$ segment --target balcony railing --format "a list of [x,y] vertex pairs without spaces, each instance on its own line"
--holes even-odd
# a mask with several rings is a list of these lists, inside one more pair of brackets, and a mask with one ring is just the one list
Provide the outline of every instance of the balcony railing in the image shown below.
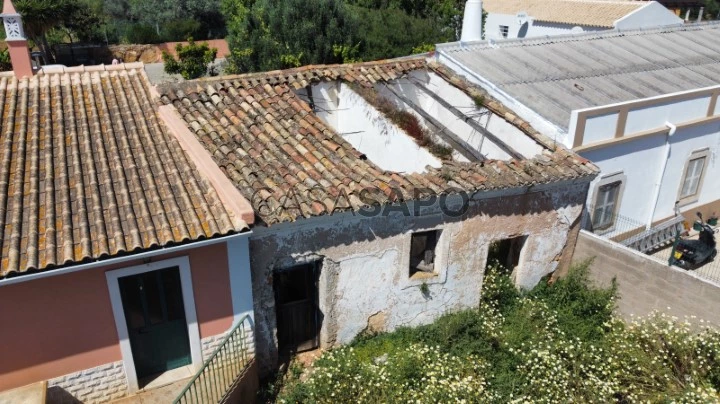
[[676,236],[684,231],[683,223],[684,218],[678,215],[647,230],[646,225],[637,220],[619,215],[614,215],[611,220],[607,222],[605,226],[597,226],[593,225],[590,213],[594,210],[591,207],[583,213],[583,229],[590,231],[598,235],[637,250],[646,253],[671,244],[675,240]]
[[249,366],[252,360],[249,343],[253,337],[252,324],[249,317],[245,316],[225,337],[184,389],[174,401],[174,404],[192,404],[219,403],[225,401],[227,397],[233,390],[238,379]]

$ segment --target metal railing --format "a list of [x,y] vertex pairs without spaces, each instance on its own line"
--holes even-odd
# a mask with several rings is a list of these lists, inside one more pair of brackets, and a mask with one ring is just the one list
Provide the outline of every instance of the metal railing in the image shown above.
[[252,338],[252,324],[247,314],[233,328],[225,337],[184,389],[172,403],[176,404],[197,403],[219,403],[226,399],[239,378],[247,368],[252,359],[248,346],[248,337]]
[[613,214],[612,218],[604,223],[604,225],[599,225],[593,222],[592,217],[593,207],[588,207],[583,211],[582,228],[599,236],[618,242],[622,241],[640,233],[645,230],[645,224],[637,220],[617,214]]
[[593,225],[590,213],[592,209],[584,210],[583,225],[583,229],[626,246],[644,253],[648,252],[671,245],[674,241],[676,237],[684,231],[684,217],[679,215],[647,229],[645,224],[637,220],[615,214],[607,223],[605,227],[598,227]]

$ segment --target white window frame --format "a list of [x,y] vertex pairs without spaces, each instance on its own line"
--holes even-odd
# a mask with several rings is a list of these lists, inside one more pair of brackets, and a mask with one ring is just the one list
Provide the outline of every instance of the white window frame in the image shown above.
[[509,26],[507,25],[499,25],[499,33],[501,38],[508,38],[509,34]]
[[[680,178],[680,182],[678,190],[678,205],[683,206],[698,202],[701,193],[706,171],[710,162],[710,158],[709,148],[693,151],[686,160],[682,175]],[[683,196],[683,188],[688,175],[691,162],[699,159],[703,159],[703,166],[699,176],[696,191],[690,195]]]
[[187,256],[180,257],[109,271],[105,273],[120,346],[122,358],[128,384],[129,394],[135,393],[140,390],[132,353],[119,285],[119,278],[174,267],[178,267],[180,274],[181,286],[190,346],[191,359],[193,372],[199,369],[203,365],[201,343],[194,298],[189,260]]
[[[619,213],[625,186],[627,181],[627,177],[622,172],[618,172],[602,177],[595,186],[592,200],[593,202],[590,213],[590,221],[596,233],[606,233],[614,231],[617,221],[618,211]],[[615,204],[612,215],[613,216],[612,223],[608,226],[596,229],[596,225],[594,220],[595,216],[595,211],[598,204],[598,199],[600,195],[600,188],[617,182],[619,183],[619,187]]]

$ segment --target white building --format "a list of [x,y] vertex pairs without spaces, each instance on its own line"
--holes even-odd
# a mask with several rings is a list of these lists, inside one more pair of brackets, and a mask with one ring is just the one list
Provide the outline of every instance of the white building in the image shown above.
[[483,0],[483,8],[488,13],[484,27],[485,39],[521,38],[558,35],[602,31],[612,29],[627,30],[683,24],[683,20],[659,3],[655,1],[599,0]]
[[618,231],[620,219],[637,227],[650,226],[673,216],[677,206],[687,219],[693,219],[694,212],[701,211],[707,216],[720,209],[720,188],[716,179],[720,176],[718,153],[720,147],[720,23],[711,23],[650,30],[623,32],[612,31],[540,40],[510,40],[491,45],[484,43],[451,43],[438,46],[436,57],[443,63],[478,84],[544,133],[598,165],[603,173],[591,185],[587,202],[596,230]]

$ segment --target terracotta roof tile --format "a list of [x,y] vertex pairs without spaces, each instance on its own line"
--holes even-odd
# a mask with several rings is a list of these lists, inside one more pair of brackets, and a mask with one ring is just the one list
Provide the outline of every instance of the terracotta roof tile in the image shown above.
[[[597,170],[591,163],[574,158],[573,153],[559,146],[515,116],[511,122],[547,149],[544,154],[528,160],[509,162],[486,161],[479,163],[446,162],[441,168],[428,167],[425,174],[405,174],[385,171],[376,166],[325,123],[291,90],[308,84],[339,79],[369,86],[374,82],[400,78],[414,69],[431,69],[457,87],[471,94],[483,95],[493,106],[491,111],[503,117],[509,110],[448,70],[436,65],[428,65],[422,57],[410,60],[373,62],[352,65],[308,66],[295,69],[217,78],[160,86],[162,103],[174,105],[198,138],[209,150],[219,165],[227,167],[236,186],[252,204],[258,217],[269,225],[340,211],[361,209],[368,204],[383,204],[463,190],[473,192],[479,190],[525,186],[556,181],[573,177],[594,176]],[[215,84],[222,107],[200,101],[207,96],[207,87]],[[209,132],[222,134],[230,131],[239,135],[209,139]],[[349,200],[335,204],[340,187]],[[258,79],[272,85],[258,85]],[[201,130],[202,125],[210,125],[208,130]],[[237,153],[241,158],[230,158]]]
[[612,28],[617,20],[650,3],[649,1],[607,0],[483,0],[484,11],[491,13],[515,15],[521,12],[527,12],[528,16],[538,21],[576,25],[581,25]]
[[209,182],[197,172],[175,140],[160,123],[144,72],[139,69],[118,69],[111,71],[78,71],[42,74],[19,81],[12,77],[1,77],[0,82],[0,232],[1,253],[0,278],[22,273],[110,257],[116,255],[226,234],[243,229],[242,221],[227,212]]

